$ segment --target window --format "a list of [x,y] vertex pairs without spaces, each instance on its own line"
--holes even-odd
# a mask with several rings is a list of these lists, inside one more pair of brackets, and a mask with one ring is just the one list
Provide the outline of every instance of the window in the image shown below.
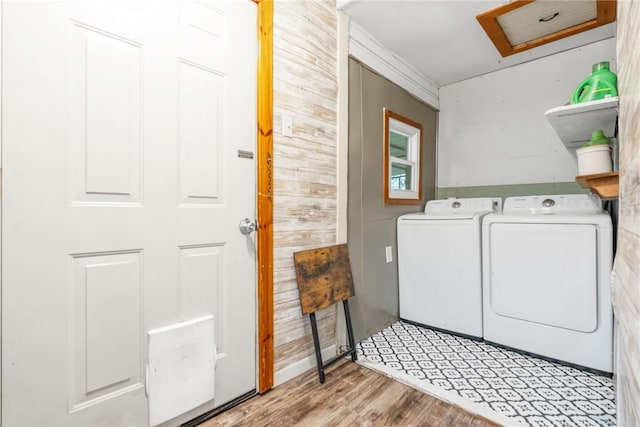
[[384,204],[421,204],[421,161],[422,125],[389,110],[384,109]]

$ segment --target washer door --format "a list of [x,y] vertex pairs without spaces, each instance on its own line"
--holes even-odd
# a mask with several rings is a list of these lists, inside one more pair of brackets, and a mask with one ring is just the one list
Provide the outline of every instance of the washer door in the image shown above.
[[493,223],[490,228],[490,307],[497,315],[583,332],[593,332],[597,327],[597,267],[596,226],[588,224],[513,224]]

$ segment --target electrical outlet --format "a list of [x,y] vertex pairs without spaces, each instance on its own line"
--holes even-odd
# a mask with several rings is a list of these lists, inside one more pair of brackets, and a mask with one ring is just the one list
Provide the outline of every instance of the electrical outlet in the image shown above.
[[392,247],[390,246],[386,246],[385,249],[386,263],[391,263],[393,260],[392,251]]

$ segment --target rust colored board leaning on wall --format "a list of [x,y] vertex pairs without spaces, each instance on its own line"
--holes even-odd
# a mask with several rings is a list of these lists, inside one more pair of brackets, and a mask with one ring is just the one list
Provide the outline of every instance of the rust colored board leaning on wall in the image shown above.
[[353,296],[354,292],[348,249],[346,244],[325,247],[293,253],[294,257],[301,305],[303,314],[309,314],[328,307]]

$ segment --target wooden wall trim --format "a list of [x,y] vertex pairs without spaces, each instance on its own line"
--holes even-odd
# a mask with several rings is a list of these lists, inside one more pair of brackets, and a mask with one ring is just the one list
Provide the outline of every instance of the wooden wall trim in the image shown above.
[[338,9],[337,14],[337,78],[338,84],[337,117],[337,204],[336,243],[347,243],[347,218],[348,196],[348,154],[349,120],[349,24],[349,15]]
[[274,336],[273,256],[273,0],[260,0],[258,4],[258,71],[257,120],[258,132],[257,151],[258,173],[257,182],[258,196],[257,205],[258,231],[257,235],[258,267],[258,383],[257,392],[262,393],[272,388],[274,379]]

